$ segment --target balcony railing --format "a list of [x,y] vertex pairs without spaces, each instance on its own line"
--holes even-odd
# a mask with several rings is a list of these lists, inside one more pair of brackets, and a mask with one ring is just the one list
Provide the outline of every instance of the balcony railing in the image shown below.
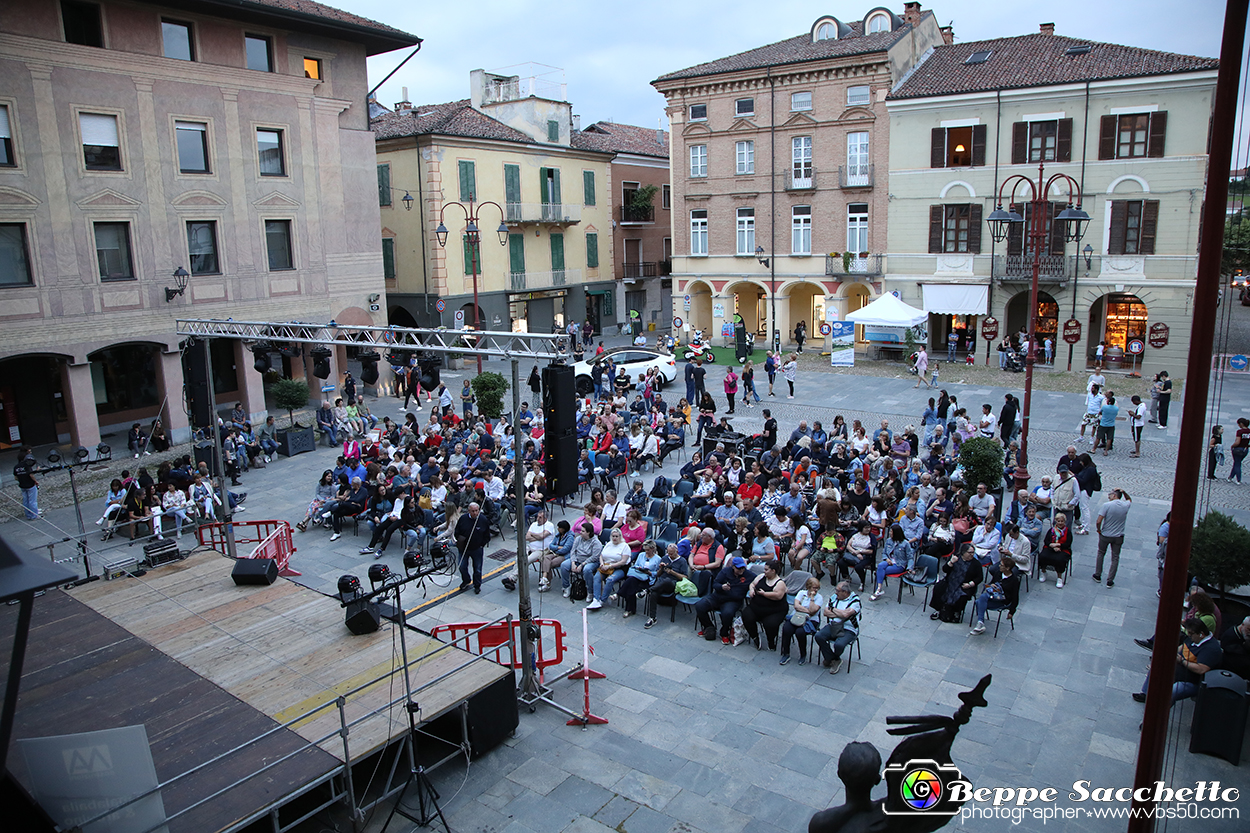
[[661,276],[667,276],[671,275],[672,267],[672,260],[669,258],[659,262],[659,272]]
[[551,203],[506,203],[505,208],[506,223],[541,223],[572,224],[581,222],[581,204]]
[[511,272],[509,276],[509,285],[510,291],[517,292],[546,289],[565,286],[581,282],[582,278],[582,270],[574,268],[544,272]]
[[[1034,256],[1030,254],[1022,255],[996,255],[995,260],[994,277],[1004,281],[1029,281],[1033,276]],[[1051,283],[1065,282],[1073,271],[1073,257],[1061,255],[1044,255],[1040,259],[1039,280]],[[1081,268],[1085,266],[1081,258]]]
[[619,216],[620,222],[625,224],[632,223],[654,223],[655,210],[653,205],[621,205],[619,208]]
[[874,186],[874,166],[870,164],[851,166],[839,166],[839,187],[843,189],[870,188]]
[[841,255],[835,256],[826,255],[826,276],[878,276],[882,274],[882,254],[871,254],[866,257],[852,257],[845,261]]
[[662,262],[640,262],[638,263],[622,263],[622,273],[624,278],[629,279],[655,277],[667,273],[661,272]]
[[816,172],[812,167],[798,168],[792,167],[788,172],[784,190],[809,190],[816,188]]

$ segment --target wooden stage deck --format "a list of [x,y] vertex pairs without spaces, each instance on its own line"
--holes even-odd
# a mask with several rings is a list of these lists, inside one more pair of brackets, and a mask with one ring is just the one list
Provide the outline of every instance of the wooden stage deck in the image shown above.
[[[318,744],[253,781],[260,790],[230,790],[237,800],[174,830],[217,831],[332,771],[375,752],[407,732],[398,626],[384,620],[381,630],[361,637],[348,633],[338,601],[281,578],[272,586],[236,586],[231,579],[231,560],[208,551],[149,572],[145,577],[95,583],[38,598],[17,715],[16,738],[59,734],[146,723],[159,776],[163,781],[285,722],[292,725],[208,772],[183,780],[180,788],[200,798],[307,742]],[[513,673],[510,669],[483,660],[466,664],[472,655],[453,647],[431,655],[442,644],[409,628],[406,634],[412,684],[421,707],[419,720],[431,720]],[[351,726],[345,754],[336,699],[346,696],[345,715]],[[164,793],[168,814],[194,802]],[[14,608],[0,612],[0,619],[15,616]],[[447,678],[422,689],[423,684],[450,673]],[[22,771],[16,750],[9,761]]]

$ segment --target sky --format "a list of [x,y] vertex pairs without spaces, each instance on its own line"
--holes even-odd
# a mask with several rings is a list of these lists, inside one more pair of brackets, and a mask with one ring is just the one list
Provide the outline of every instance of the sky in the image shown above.
[[[806,33],[816,18],[827,13],[846,21],[862,19],[872,3],[719,0],[632,0],[625,2],[550,0],[469,0],[464,6],[372,0],[328,0],[329,4],[387,24],[425,39],[421,50],[378,91],[378,100],[389,107],[402,99],[402,86],[414,104],[434,104],[468,97],[468,76],[472,69],[493,70],[533,62],[563,69],[570,102],[585,126],[602,119],[651,127],[664,117],[664,99],[649,83],[662,74]],[[1207,57],[1218,57],[1225,4],[1217,0],[1119,0],[1055,0],[1046,3],[943,0],[921,7],[934,11],[940,25],[953,25],[957,42],[1034,33],[1042,22],[1054,22],[1056,34]],[[377,84],[410,50],[373,57],[369,62],[370,87]],[[888,6],[901,16],[902,0]]]

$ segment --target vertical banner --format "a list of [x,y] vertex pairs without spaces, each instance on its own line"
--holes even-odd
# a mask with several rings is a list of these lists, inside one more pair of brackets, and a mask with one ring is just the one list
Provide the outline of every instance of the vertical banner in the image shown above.
[[841,321],[832,321],[828,324],[831,328],[831,366],[838,367],[853,367],[855,363],[855,326],[853,322]]

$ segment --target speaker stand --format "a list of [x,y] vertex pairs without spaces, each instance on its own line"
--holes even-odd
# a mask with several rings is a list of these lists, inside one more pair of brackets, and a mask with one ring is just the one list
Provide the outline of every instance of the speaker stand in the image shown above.
[[[417,731],[415,717],[420,707],[415,703],[410,701],[405,704],[409,723],[411,760],[410,773],[403,787],[395,799],[391,811],[381,829],[380,833],[385,833],[396,813],[423,828],[430,827],[437,817],[447,833],[451,832],[438,802],[441,797],[430,781],[423,765],[417,762]],[[417,803],[416,811],[411,811],[401,805],[411,788],[414,792]]]

